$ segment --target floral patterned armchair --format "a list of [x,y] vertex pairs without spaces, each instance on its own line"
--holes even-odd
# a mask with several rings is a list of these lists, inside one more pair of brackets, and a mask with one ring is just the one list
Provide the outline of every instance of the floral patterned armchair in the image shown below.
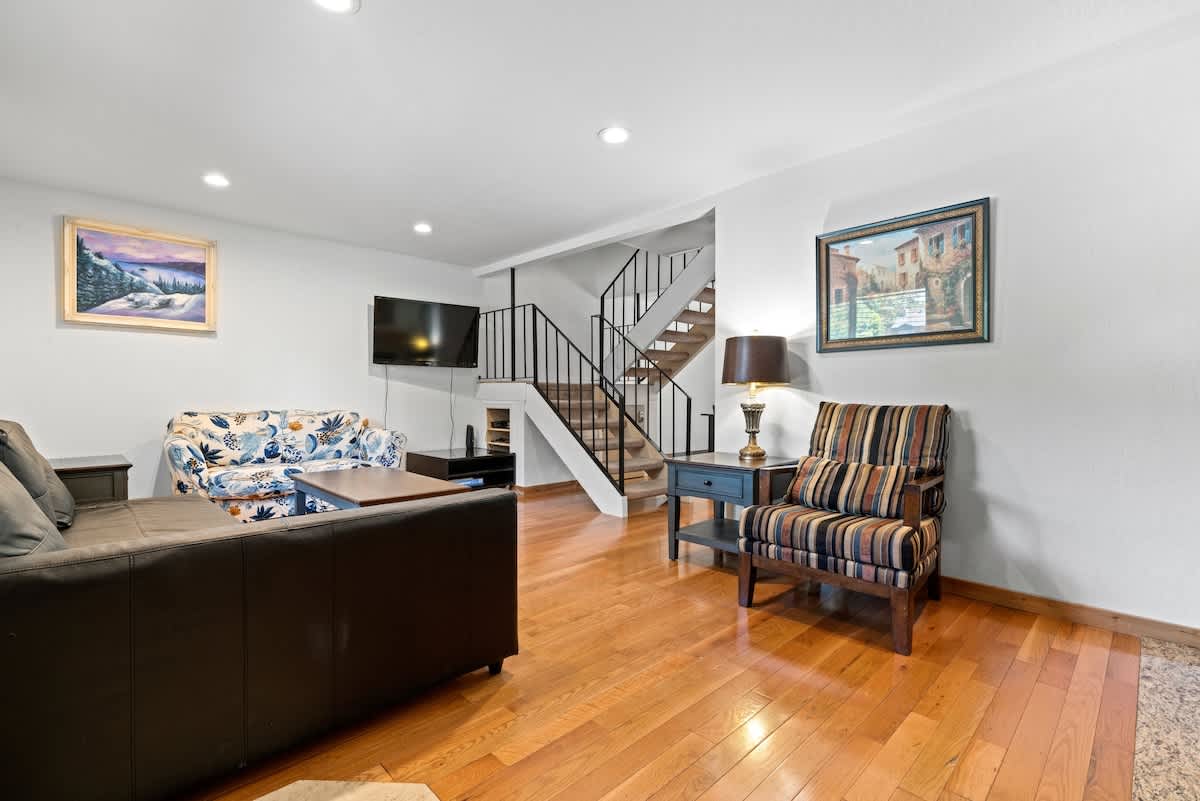
[[[198,494],[215,502],[240,521],[246,522],[284,517],[294,513],[294,488],[292,478],[299,473],[376,466],[403,468],[407,436],[395,431],[369,426],[368,421],[352,411],[261,410],[245,412],[184,412],[171,420],[163,447],[176,495]],[[307,511],[324,511],[333,508],[310,497]]]

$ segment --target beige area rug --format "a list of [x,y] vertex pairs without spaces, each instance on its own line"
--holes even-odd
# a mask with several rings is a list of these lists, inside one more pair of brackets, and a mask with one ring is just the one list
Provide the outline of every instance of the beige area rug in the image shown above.
[[424,784],[345,781],[305,781],[296,782],[262,797],[257,801],[439,801],[436,795]]
[[1200,798],[1200,649],[1148,638],[1142,640],[1133,785],[1133,801],[1195,801]]

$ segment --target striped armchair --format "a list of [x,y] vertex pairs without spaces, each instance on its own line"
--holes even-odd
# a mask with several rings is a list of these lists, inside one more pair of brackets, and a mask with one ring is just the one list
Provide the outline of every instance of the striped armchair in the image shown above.
[[[876,406],[822,402],[811,437],[809,454],[798,466],[781,502],[745,508],[740,520],[739,555],[739,603],[750,607],[759,566],[818,582],[834,584],[891,599],[893,646],[897,652],[910,655],[916,594],[927,586],[930,599],[940,599],[940,534],[944,495],[942,490],[950,412],[949,406]],[[794,468],[777,468],[767,473]]]

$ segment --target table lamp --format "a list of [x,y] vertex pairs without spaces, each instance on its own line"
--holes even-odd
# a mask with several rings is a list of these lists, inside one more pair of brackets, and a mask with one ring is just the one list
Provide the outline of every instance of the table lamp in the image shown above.
[[751,335],[726,339],[722,376],[722,384],[749,385],[749,401],[740,404],[744,414],[748,444],[739,451],[739,457],[744,460],[755,460],[764,458],[767,452],[756,443],[765,404],[754,400],[758,391],[762,386],[785,384],[789,382],[787,339],[781,336]]

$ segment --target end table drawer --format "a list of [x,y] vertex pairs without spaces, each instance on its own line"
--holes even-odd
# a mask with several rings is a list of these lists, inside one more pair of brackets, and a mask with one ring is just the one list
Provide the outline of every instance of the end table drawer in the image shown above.
[[696,468],[681,468],[676,471],[676,488],[680,491],[710,497],[725,498],[736,502],[741,500],[748,495],[747,475],[719,470],[707,470]]

